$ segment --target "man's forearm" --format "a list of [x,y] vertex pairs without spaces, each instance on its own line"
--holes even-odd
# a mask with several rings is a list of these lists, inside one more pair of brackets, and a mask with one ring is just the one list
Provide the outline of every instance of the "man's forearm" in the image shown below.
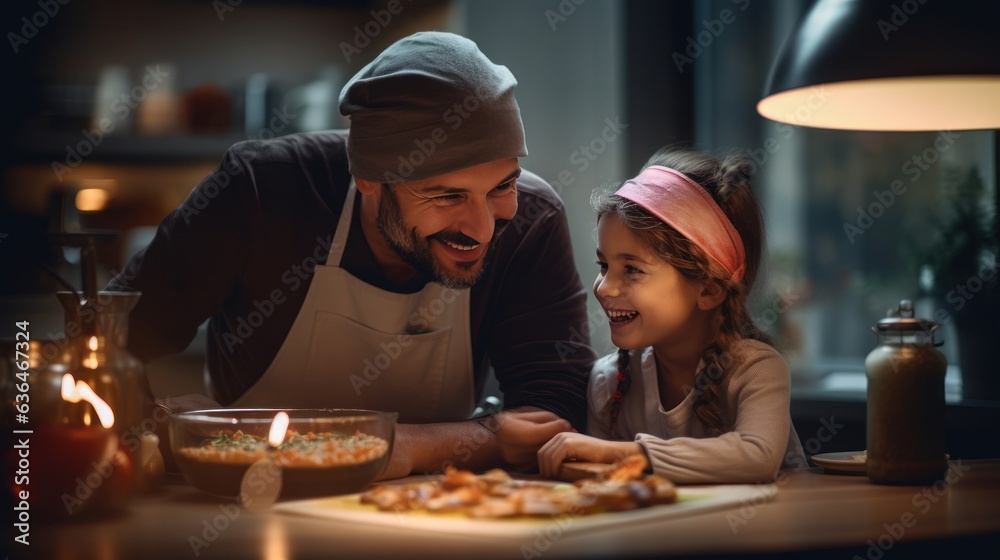
[[499,443],[495,430],[490,428],[489,418],[478,421],[428,424],[401,424],[397,426],[391,463],[383,478],[387,478],[441,471],[448,466],[476,471],[501,466],[502,461]]

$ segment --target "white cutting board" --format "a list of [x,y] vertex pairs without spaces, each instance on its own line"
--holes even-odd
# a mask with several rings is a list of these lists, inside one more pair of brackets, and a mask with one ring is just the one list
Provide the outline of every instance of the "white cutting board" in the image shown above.
[[564,516],[551,518],[479,519],[470,518],[460,513],[437,514],[428,512],[381,512],[374,505],[360,504],[359,494],[280,503],[274,506],[274,510],[287,513],[332,519],[338,521],[424,532],[430,531],[466,535],[499,536],[530,536],[540,529],[557,524],[563,534],[612,528],[621,525],[665,520],[752,504],[756,506],[773,498],[777,491],[774,484],[748,485],[684,486],[677,489],[678,502],[639,509],[582,516]]

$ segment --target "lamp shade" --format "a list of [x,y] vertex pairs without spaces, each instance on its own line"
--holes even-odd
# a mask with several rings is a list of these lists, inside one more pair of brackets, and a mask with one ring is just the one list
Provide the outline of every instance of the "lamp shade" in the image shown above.
[[1000,3],[994,1],[946,0],[818,0],[786,41],[771,70],[763,97],[756,109],[765,118],[797,125],[833,129],[899,131],[1000,129],[1000,34],[997,30]]

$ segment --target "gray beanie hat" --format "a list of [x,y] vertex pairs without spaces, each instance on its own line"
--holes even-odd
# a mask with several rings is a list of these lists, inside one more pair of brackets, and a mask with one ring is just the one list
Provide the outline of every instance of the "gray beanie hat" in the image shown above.
[[419,32],[394,43],[350,80],[340,93],[340,111],[351,119],[348,141],[348,156],[351,175],[384,184],[420,180],[488,162],[527,155],[519,109],[512,92],[517,82],[507,67],[492,63],[471,40],[451,33]]

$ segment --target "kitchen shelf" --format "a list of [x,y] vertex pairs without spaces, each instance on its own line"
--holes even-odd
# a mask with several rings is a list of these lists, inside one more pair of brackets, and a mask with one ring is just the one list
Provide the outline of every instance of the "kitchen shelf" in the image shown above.
[[66,163],[70,157],[68,149],[78,152],[78,145],[85,150],[89,147],[94,148],[89,155],[81,155],[84,161],[131,162],[158,162],[204,160],[219,160],[230,146],[248,138],[242,135],[233,133],[217,135],[193,135],[177,134],[157,136],[145,136],[126,134],[104,136],[95,146],[82,132],[41,135],[31,134],[22,135],[17,144],[17,155],[22,162],[38,161]]

